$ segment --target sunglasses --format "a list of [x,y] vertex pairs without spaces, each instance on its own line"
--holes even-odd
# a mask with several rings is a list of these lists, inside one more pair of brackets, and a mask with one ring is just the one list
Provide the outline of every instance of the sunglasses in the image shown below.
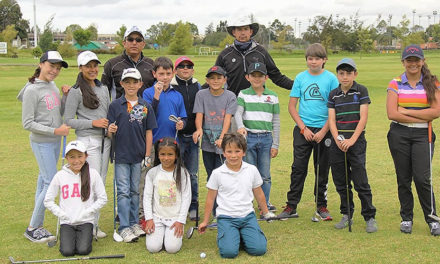
[[189,69],[193,69],[194,66],[192,65],[183,65],[181,64],[179,65],[175,68],[182,69],[186,68]]
[[127,36],[126,41],[131,42],[136,41],[138,43],[145,41],[141,38],[138,38],[128,37]]

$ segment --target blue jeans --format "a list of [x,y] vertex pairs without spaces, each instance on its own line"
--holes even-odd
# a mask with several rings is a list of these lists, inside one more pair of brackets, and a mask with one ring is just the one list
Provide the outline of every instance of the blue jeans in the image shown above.
[[129,164],[123,164],[115,163],[115,171],[117,191],[117,209],[120,222],[119,231],[138,223],[139,199],[139,186],[141,171],[141,163]]
[[60,152],[60,141],[56,142],[44,143],[31,142],[31,147],[33,151],[39,167],[39,173],[37,182],[37,186],[35,196],[35,203],[33,212],[31,220],[29,225],[34,228],[43,226],[45,209],[44,204],[44,200],[47,190],[52,179],[57,172],[57,164]]
[[242,218],[234,218],[222,215],[217,218],[218,228],[217,242],[221,257],[226,258],[235,258],[239,252],[240,243],[242,243],[244,249],[249,255],[260,256],[265,254],[267,250],[267,240],[258,223],[254,212],[253,212]]
[[263,180],[262,189],[265,196],[266,202],[269,206],[269,201],[271,185],[270,165],[271,159],[271,149],[273,141],[271,132],[263,133],[254,133],[248,132],[247,137],[247,150],[245,158],[246,162],[256,166]]
[[182,159],[184,165],[190,174],[191,186],[192,197],[191,198],[191,204],[189,210],[197,210],[198,186],[198,179],[199,153],[199,149],[198,145],[193,142],[192,136],[188,137],[179,134],[180,150]]

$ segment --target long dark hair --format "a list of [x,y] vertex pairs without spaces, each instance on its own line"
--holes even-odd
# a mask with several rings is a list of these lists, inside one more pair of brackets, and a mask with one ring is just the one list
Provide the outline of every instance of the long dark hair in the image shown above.
[[96,109],[98,108],[100,103],[98,98],[96,94],[93,90],[89,83],[84,79],[82,72],[79,72],[76,82],[75,86],[79,86],[80,89],[82,93],[82,97],[84,106],[91,109]]
[[[158,166],[161,163],[159,159],[159,152],[162,147],[170,147],[174,149],[176,156],[175,164],[176,164],[175,168],[173,172],[173,176],[178,190],[181,191],[182,187],[182,177],[181,173],[182,169],[184,170],[186,178],[188,175],[185,168],[184,167],[182,160],[180,156],[180,150],[179,146],[174,138],[167,137],[156,141],[154,145],[155,153],[154,162],[154,166]],[[185,180],[186,184],[188,184],[188,180]]]
[[436,75],[432,75],[426,63],[425,62],[421,69],[422,77],[423,75],[422,83],[425,91],[427,95],[427,99],[430,104],[436,101],[435,94],[437,90],[438,79]]
[[80,171],[81,179],[81,199],[83,202],[88,200],[90,196],[90,176],[89,163],[86,161],[82,167]]
[[36,78],[38,78],[41,72],[41,68],[39,66],[35,71],[33,75],[32,76],[28,78],[28,81],[33,84],[34,83]]

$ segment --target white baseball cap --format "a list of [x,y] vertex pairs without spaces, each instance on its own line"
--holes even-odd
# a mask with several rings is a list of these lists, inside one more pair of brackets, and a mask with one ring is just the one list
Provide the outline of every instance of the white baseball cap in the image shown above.
[[63,60],[63,59],[58,51],[47,51],[42,55],[40,59],[40,63],[47,61],[51,63],[61,63],[63,68],[68,68],[68,66],[67,62]]
[[95,53],[90,51],[85,51],[83,52],[82,52],[78,55],[77,60],[78,66],[86,65],[88,62],[93,61],[97,61],[98,64],[101,64],[101,61],[100,61]]
[[142,33],[141,29],[136,26],[132,26],[131,28],[125,31],[124,36],[124,41],[131,33],[136,32],[140,34],[142,38],[144,38],[143,31]]
[[122,74],[121,81],[123,81],[125,79],[130,77],[131,78],[139,80],[142,80],[142,77],[139,71],[135,68],[126,68],[128,69],[124,69]]
[[81,141],[75,140],[76,141],[72,141],[67,144],[65,151],[66,155],[69,151],[73,150],[76,150],[80,152],[85,153],[86,151],[86,146]]

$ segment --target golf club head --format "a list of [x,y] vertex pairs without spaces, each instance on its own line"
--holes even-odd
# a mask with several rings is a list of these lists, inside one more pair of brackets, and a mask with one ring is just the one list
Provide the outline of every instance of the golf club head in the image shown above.
[[176,123],[180,121],[180,119],[174,115],[170,115],[169,118],[169,120]]
[[319,222],[320,221],[319,218],[315,217],[317,216],[312,216],[311,221],[314,222]]
[[49,248],[53,247],[57,244],[57,240],[55,239],[56,240],[49,241],[47,244]]
[[123,239],[116,231],[116,229],[113,234],[113,238],[115,242],[122,242],[123,240]]
[[11,263],[16,263],[13,257],[11,256],[9,256],[9,259]]
[[440,217],[437,216],[432,214],[429,214],[428,217],[430,217],[430,218],[439,222],[440,222]]
[[187,239],[190,239],[192,236],[194,232],[195,227],[191,227],[187,230],[186,235]]

